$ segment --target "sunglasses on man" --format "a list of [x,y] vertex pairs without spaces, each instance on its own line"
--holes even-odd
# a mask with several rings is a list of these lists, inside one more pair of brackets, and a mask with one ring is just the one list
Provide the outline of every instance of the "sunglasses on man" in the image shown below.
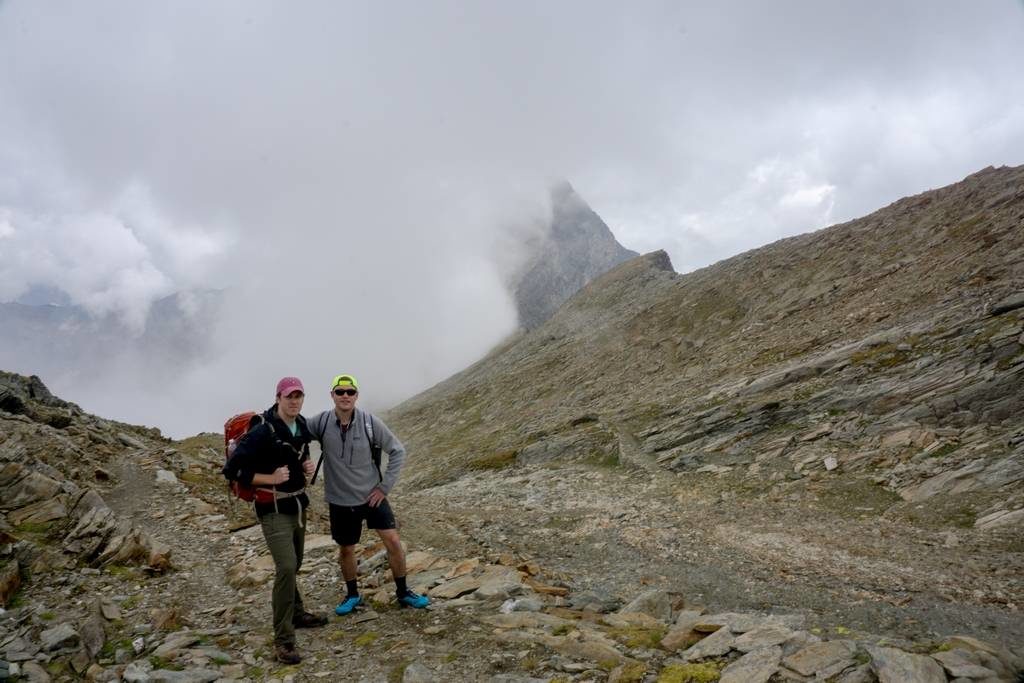
[[339,396],[347,395],[348,396],[354,396],[358,393],[356,389],[340,389],[340,388],[333,391],[334,395]]

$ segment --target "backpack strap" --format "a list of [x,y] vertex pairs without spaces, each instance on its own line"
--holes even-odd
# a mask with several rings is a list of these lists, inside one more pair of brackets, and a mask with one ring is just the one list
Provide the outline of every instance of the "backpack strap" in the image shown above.
[[370,444],[372,458],[381,482],[383,481],[383,475],[381,470],[382,454],[382,445],[374,437],[372,422],[372,415],[364,411],[363,415],[364,419],[364,429],[367,439]]

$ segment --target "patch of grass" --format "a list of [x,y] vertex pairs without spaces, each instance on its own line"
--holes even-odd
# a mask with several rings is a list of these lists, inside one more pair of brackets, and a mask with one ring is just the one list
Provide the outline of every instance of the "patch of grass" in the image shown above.
[[966,529],[972,529],[977,518],[975,510],[971,507],[967,506],[963,506],[949,512],[945,517],[945,521],[956,527]]
[[912,359],[912,354],[907,351],[899,350],[894,343],[884,343],[873,347],[853,353],[850,358],[851,363],[855,365],[870,365],[876,368],[891,368],[902,364]]
[[510,467],[515,464],[518,451],[513,449],[499,451],[476,457],[468,463],[469,470],[496,470]]
[[62,678],[70,674],[70,668],[67,661],[59,660],[55,660],[46,665],[46,671],[53,677],[58,678]]
[[118,639],[112,639],[105,642],[98,654],[98,658],[110,659],[114,658],[118,649],[122,649],[131,650],[131,640],[128,638],[122,638]]
[[445,657],[441,660],[445,663],[450,663],[456,661],[460,656],[458,652],[452,651],[447,653]]
[[39,614],[40,618],[47,621],[53,620],[55,617],[55,613],[48,611],[46,611]]
[[642,662],[630,662],[623,665],[616,680],[620,683],[641,683],[647,672],[647,665]]
[[149,657],[150,664],[156,669],[161,669],[173,671],[181,671],[185,668],[182,664],[168,660],[159,656],[153,655]]
[[646,627],[636,626],[630,626],[626,627],[619,627],[610,629],[610,635],[630,648],[638,648],[653,649],[657,648],[667,632],[667,626]]
[[567,634],[574,629],[573,625],[569,624],[563,624],[553,627],[552,634],[556,636],[563,636]]
[[19,533],[28,534],[43,535],[47,533],[52,525],[52,522],[25,522],[15,527],[15,531]]
[[179,480],[193,484],[199,484],[209,481],[209,477],[205,476],[201,473],[191,471],[187,471],[179,474],[178,476]]
[[538,669],[541,665],[541,660],[537,657],[533,655],[528,655],[520,661],[519,666],[520,669],[527,672],[531,672]]
[[354,644],[361,647],[369,647],[379,639],[381,635],[379,632],[372,631],[368,631],[354,638]]
[[123,580],[128,580],[135,577],[135,573],[132,567],[121,565],[107,565],[105,569],[110,575]]
[[213,663],[219,666],[223,666],[228,665],[232,663],[232,659],[230,657],[220,656],[215,656],[210,659]]
[[138,595],[131,595],[121,602],[120,607],[125,610],[131,610],[137,607],[142,598]]
[[619,660],[615,659],[605,659],[607,660],[602,660],[597,663],[598,668],[609,672],[616,668],[619,664]]
[[401,683],[404,677],[405,670],[411,662],[403,660],[399,662],[389,670],[387,679],[389,683]]
[[665,667],[659,674],[656,683],[713,683],[720,680],[721,671],[724,667],[723,662],[703,662],[705,663],[673,664]]
[[579,518],[572,516],[552,516],[551,519],[546,522],[544,526],[548,528],[567,530],[575,528],[579,523]]
[[929,458],[942,458],[954,452],[959,448],[959,444],[947,443],[927,454]]
[[256,666],[249,666],[245,671],[245,676],[251,680],[264,680],[266,676],[266,671],[264,668]]
[[595,451],[582,462],[587,464],[602,468],[617,468],[621,466],[620,459],[616,453],[608,451],[603,452],[599,451]]
[[[893,506],[903,502],[899,495],[868,479],[843,475],[838,475],[833,481],[830,486],[819,493],[819,499],[822,506],[843,516],[856,517],[865,514],[880,515]],[[872,508],[867,510],[862,508]]]
[[8,601],[6,608],[15,609],[25,606],[26,602],[24,591],[24,582],[21,587]]

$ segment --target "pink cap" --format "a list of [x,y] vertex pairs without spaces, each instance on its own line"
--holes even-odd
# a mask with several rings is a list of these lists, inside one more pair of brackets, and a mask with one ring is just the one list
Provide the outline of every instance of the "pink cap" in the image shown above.
[[304,394],[305,393],[302,381],[295,377],[284,377],[277,383],[276,394],[279,396],[286,396],[296,390],[300,391]]

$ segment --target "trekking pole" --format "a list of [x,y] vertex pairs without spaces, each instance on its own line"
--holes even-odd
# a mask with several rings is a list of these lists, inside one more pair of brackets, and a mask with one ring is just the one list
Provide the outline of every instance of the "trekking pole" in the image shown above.
[[314,473],[310,482],[310,486],[314,486],[319,471],[324,459],[324,455],[322,451],[318,460]]

